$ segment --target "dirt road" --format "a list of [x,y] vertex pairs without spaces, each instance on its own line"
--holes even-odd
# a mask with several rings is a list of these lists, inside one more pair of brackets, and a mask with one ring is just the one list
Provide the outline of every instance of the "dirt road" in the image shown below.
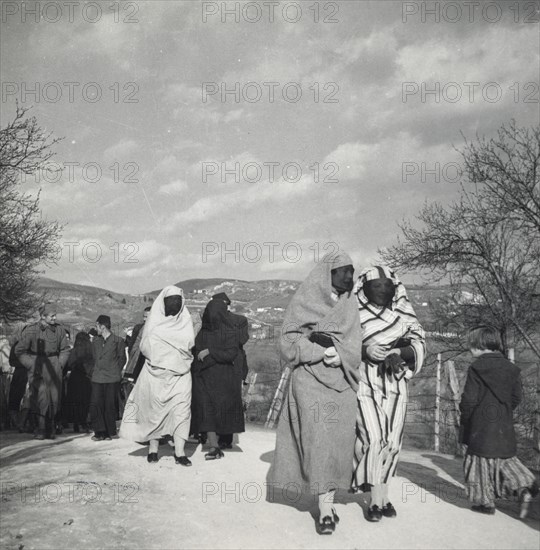
[[403,451],[400,466],[390,492],[399,517],[372,524],[363,519],[367,504],[366,496],[345,493],[338,496],[336,508],[341,520],[334,535],[321,537],[315,533],[312,513],[316,509],[312,500],[301,498],[293,485],[284,492],[264,485],[275,443],[275,432],[252,426],[240,438],[238,446],[219,461],[205,462],[201,447],[191,443],[188,448],[194,467],[186,468],[175,464],[171,446],[160,446],[160,461],[152,466],[146,462],[146,448],[126,441],[94,442],[86,435],[65,434],[55,440],[33,441],[29,435],[0,432],[1,458],[0,548],[17,549],[161,548],[165,549],[194,548],[496,548],[539,549],[539,502],[533,502],[532,515],[525,521],[517,520],[517,503],[507,503],[493,516],[481,516],[470,511],[461,486],[461,462],[453,457],[426,452]]

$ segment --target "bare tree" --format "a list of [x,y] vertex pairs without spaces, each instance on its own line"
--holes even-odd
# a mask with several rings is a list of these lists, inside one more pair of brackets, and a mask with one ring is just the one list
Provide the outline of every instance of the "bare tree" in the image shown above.
[[512,219],[526,231],[531,229],[540,234],[540,126],[531,128],[519,128],[513,119],[508,126],[504,125],[498,131],[497,138],[489,139],[477,137],[476,142],[468,142],[465,138],[465,146],[461,152],[465,173],[469,182],[479,185],[478,193],[487,208],[491,207],[491,219]]
[[[536,333],[540,316],[540,217],[539,176],[538,165],[540,157],[540,129],[516,128],[513,121],[508,128],[503,125],[498,140],[478,139],[476,143],[467,143],[462,152],[464,163],[463,175],[473,187],[469,190],[462,186],[460,200],[446,207],[438,203],[425,204],[416,219],[422,224],[419,229],[406,220],[401,223],[402,237],[392,248],[380,252],[384,261],[404,271],[419,271],[432,280],[449,282],[455,297],[440,310],[437,321],[443,325],[450,322],[463,330],[479,322],[488,322],[498,327],[506,347],[514,346],[512,339],[514,332],[540,359],[540,348],[531,335]],[[471,290],[473,298],[467,302],[456,297],[463,296],[463,290]]]
[[28,109],[17,107],[14,118],[5,127],[0,129],[0,319],[6,323],[27,318],[36,308],[42,298],[34,292],[34,284],[39,265],[55,263],[57,252],[56,242],[60,235],[62,228],[57,222],[44,220],[39,207],[39,198],[20,192],[17,188],[22,178],[42,170],[54,154],[52,148],[60,139],[54,139],[39,126],[35,118],[27,116]]

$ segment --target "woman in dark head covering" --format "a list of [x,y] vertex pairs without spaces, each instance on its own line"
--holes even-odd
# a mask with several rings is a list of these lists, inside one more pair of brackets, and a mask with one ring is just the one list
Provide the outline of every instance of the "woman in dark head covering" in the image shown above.
[[75,433],[80,432],[80,425],[86,433],[90,433],[87,423],[88,412],[90,403],[91,393],[91,377],[93,366],[93,358],[91,342],[89,334],[83,331],[77,334],[75,339],[74,346],[70,353],[68,360],[64,369],[64,375],[67,375],[66,394],[65,402],[62,404],[63,420],[69,423],[73,422],[73,428]]
[[369,521],[377,522],[383,517],[395,517],[397,513],[388,496],[388,484],[396,469],[400,452],[408,398],[407,381],[422,368],[425,355],[425,341],[424,332],[408,299],[405,288],[394,272],[387,267],[377,266],[365,270],[361,273],[355,288],[364,335],[358,397],[357,440],[355,446],[355,469],[353,487],[359,489],[371,488],[371,502],[367,516]]
[[243,405],[241,393],[241,377],[235,366],[235,360],[240,351],[237,330],[228,316],[226,303],[221,300],[211,300],[206,307],[202,319],[202,326],[195,340],[195,359],[193,363],[193,415],[192,432],[207,432],[207,440],[210,448],[204,457],[208,460],[218,459],[224,456],[219,447],[217,434],[231,434],[245,432]]
[[318,495],[320,515],[316,530],[321,534],[332,534],[338,519],[333,506],[335,489],[350,487],[355,435],[356,394],[362,343],[362,333],[355,300],[352,292],[354,271],[351,258],[343,252],[327,255],[318,263],[298,290],[287,308],[281,336],[281,354],[286,366],[285,377],[289,373],[289,382],[279,422],[274,460],[269,477],[273,484],[287,490],[292,486],[297,490]]

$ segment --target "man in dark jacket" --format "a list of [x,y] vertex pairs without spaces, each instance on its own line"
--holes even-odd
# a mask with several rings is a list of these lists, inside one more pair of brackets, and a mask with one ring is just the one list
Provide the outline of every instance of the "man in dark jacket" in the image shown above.
[[109,316],[100,315],[96,322],[96,328],[98,335],[94,338],[92,345],[94,360],[94,367],[92,375],[92,394],[90,406],[91,421],[95,434],[91,440],[98,441],[109,440],[117,434],[116,423],[118,416],[118,396],[122,369],[125,363],[125,344],[123,339],[111,332],[111,321]]

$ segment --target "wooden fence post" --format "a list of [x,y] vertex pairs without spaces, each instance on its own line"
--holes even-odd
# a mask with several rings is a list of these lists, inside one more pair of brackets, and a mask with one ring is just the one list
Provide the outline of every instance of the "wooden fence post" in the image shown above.
[[455,368],[454,361],[447,361],[445,364],[445,369],[447,373],[449,386],[450,388],[452,403],[453,403],[456,437],[456,450],[455,452],[456,456],[463,456],[463,446],[459,442],[460,411],[459,406],[460,399],[459,382]]
[[441,353],[437,353],[436,381],[435,408],[434,442],[434,448],[435,452],[439,452],[440,448],[440,439],[439,435],[440,427],[440,405],[441,383]]

